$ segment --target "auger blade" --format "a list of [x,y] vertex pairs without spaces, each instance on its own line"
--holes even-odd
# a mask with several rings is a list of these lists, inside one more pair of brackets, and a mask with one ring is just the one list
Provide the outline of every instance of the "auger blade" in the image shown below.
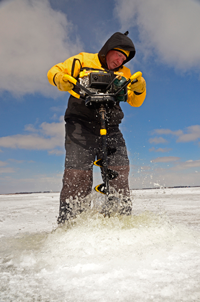
[[[111,180],[115,179],[118,175],[118,172],[115,171],[108,168],[107,171],[108,179]],[[98,159],[98,160],[94,162],[94,165],[99,166],[97,167],[103,168],[103,161],[102,159]]]
[[107,172],[109,180],[113,180],[114,179],[118,176],[118,172],[115,171],[110,169],[107,169]]
[[[107,190],[106,185],[107,184],[103,183],[99,185],[98,185],[94,188],[96,192],[98,192],[102,194],[106,194],[108,193]],[[118,172],[115,171],[110,169],[107,169],[107,174],[108,180],[112,180],[116,178],[118,176]],[[95,165],[103,169],[103,161],[102,159],[98,159],[98,160],[94,162],[94,166]]]
[[96,192],[106,195],[107,193],[106,187],[105,183],[101,183],[103,184],[98,185],[94,188]]
[[99,167],[102,167],[103,165],[103,159],[99,159],[97,160],[93,163],[93,164]]
[[[98,185],[94,188],[95,190],[95,191],[103,194],[107,194],[106,184],[104,183]],[[118,175],[118,172],[114,171],[115,170],[108,169],[107,171],[108,179],[111,180],[115,179]]]

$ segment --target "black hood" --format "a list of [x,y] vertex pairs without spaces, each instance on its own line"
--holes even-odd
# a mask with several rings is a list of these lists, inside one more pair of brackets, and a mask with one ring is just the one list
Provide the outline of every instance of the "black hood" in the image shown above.
[[124,50],[130,51],[129,57],[124,61],[123,65],[132,59],[135,55],[136,51],[134,45],[132,41],[128,36],[127,38],[127,31],[125,34],[119,33],[121,32],[116,32],[108,39],[101,49],[98,54],[99,59],[102,65],[102,67],[107,68],[106,60],[106,56],[109,51],[115,48],[120,48]]

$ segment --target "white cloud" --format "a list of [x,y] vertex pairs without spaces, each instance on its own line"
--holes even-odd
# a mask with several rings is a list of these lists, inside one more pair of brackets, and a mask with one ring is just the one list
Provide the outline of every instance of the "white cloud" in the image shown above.
[[14,94],[23,95],[27,93],[32,93],[39,92],[45,95],[52,95],[53,87],[51,88],[46,75],[48,70],[54,65],[65,60],[70,56],[79,52],[80,44],[78,41],[72,43],[69,36],[73,29],[72,24],[68,21],[66,16],[62,12],[54,11],[47,0],[15,0],[11,1],[4,1],[0,6],[0,64],[1,68],[0,79],[0,91],[8,91]]
[[157,148],[153,147],[152,148],[148,150],[151,152],[156,152],[165,153],[170,151],[173,149],[167,148],[161,148],[155,149]]
[[171,162],[172,162],[176,161],[180,159],[179,157],[170,156],[168,157],[158,157],[150,161],[153,163],[162,162],[164,163]]
[[18,135],[9,136],[0,138],[0,143],[1,147],[7,148],[18,149],[38,150],[48,150],[54,148],[54,147],[59,145],[60,147],[60,142],[58,141],[56,137],[49,138],[45,138],[38,135],[22,135],[18,134]]
[[167,0],[116,0],[115,12],[118,17],[122,27],[122,31],[128,28],[137,26],[141,43],[140,52],[142,51],[145,55],[156,53],[163,62],[168,63],[173,66],[185,70],[200,67],[200,41],[199,37],[200,19],[200,3],[194,0]]
[[[173,135],[178,137],[177,140],[177,142],[189,142],[198,140],[200,137],[200,125],[193,125],[186,128],[185,132],[182,130],[173,131],[169,129],[156,129],[152,132],[156,134],[167,135]],[[152,138],[151,140],[153,140]]]
[[7,163],[2,161],[0,161],[0,167],[3,167],[7,165]]
[[177,141],[178,142],[186,142],[195,141],[199,139],[200,137],[200,125],[196,125],[188,127],[187,128],[187,133],[184,133],[180,135]]
[[[41,175],[39,174],[31,177],[23,178],[20,177],[16,179],[17,178],[8,177],[0,178],[1,185],[0,192],[2,194],[9,193],[24,192],[28,192],[49,191],[60,191],[62,182],[62,175],[60,174],[54,174],[52,173],[50,178],[48,175]],[[59,202],[58,200],[58,204],[59,206]]]
[[156,129],[152,132],[160,135],[166,135],[170,134],[172,135],[179,136],[183,134],[183,131],[181,130],[173,131],[169,129]]
[[200,160],[187,160],[189,161],[179,163],[179,164],[175,166],[175,169],[185,169],[196,168],[200,167]]
[[7,166],[7,162],[0,161],[0,174],[2,174],[6,173],[4,174],[9,173],[14,173],[14,169],[13,169],[10,167],[5,167]]
[[190,160],[183,162],[179,161],[178,158],[174,158],[173,166],[164,167],[160,168],[158,163],[159,161],[155,162],[155,167],[153,162],[149,168],[150,169],[142,169],[142,167],[131,167],[132,169],[129,180],[131,189],[136,188],[153,188],[155,183],[159,184],[160,187],[171,186],[199,186],[200,164],[200,160]]
[[196,177],[200,174],[198,172],[196,173],[190,172],[184,173],[181,171],[172,171],[164,169],[158,169],[160,170],[148,171],[150,172],[146,171],[143,173],[138,174],[140,175],[135,175],[130,177],[130,189],[139,188],[153,188],[155,183],[159,184],[160,187],[185,186],[199,186],[199,177]]
[[[24,163],[24,160],[8,159],[10,160],[8,161],[16,164],[20,164]],[[29,160],[29,162],[30,162],[30,161]]]
[[30,134],[19,134],[11,136],[3,137],[0,138],[0,146],[3,148],[21,149],[34,150],[47,150],[52,151],[56,149],[57,154],[63,150],[64,142],[64,133],[65,129],[64,125],[64,121],[60,121],[59,123],[46,123],[46,122],[41,124],[37,130],[33,125],[25,126],[25,130],[31,132]]
[[48,154],[53,155],[61,155],[65,154],[64,150],[59,150],[55,149],[55,150],[48,151]]
[[13,168],[9,167],[2,167],[4,168],[0,167],[0,174],[14,173],[15,172]]
[[167,143],[167,140],[161,137],[157,137],[149,139],[149,141],[152,145],[152,143],[156,144],[160,144]]

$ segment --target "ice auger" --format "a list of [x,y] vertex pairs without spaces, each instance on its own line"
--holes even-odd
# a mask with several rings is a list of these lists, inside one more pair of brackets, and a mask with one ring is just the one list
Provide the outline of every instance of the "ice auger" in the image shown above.
[[123,101],[127,101],[127,93],[128,85],[137,82],[141,78],[142,74],[141,72],[137,72],[131,76],[128,80],[119,73],[112,74],[108,72],[101,70],[84,70],[80,72],[78,80],[69,75],[65,74],[64,78],[75,85],[79,90],[79,94],[73,90],[69,91],[70,94],[77,98],[81,98],[85,100],[85,105],[90,106],[95,105],[98,110],[101,122],[100,134],[102,138],[102,151],[103,157],[94,162],[94,165],[98,166],[101,168],[103,179],[103,183],[95,187],[96,191],[108,196],[110,192],[109,189],[109,181],[115,179],[118,175],[118,173],[108,168],[108,156],[111,151],[107,149],[107,144],[106,137],[107,133],[106,126],[106,104],[110,103],[115,103]]

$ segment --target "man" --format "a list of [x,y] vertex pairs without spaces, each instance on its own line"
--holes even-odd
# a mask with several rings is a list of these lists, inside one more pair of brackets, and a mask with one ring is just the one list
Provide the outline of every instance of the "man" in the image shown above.
[[[100,118],[97,109],[93,106],[85,106],[85,100],[81,98],[78,99],[71,95],[68,102],[68,107],[65,114],[66,128],[65,146],[66,150],[65,169],[63,179],[63,185],[60,196],[60,207],[58,223],[64,223],[65,221],[75,217],[87,208],[87,197],[91,192],[93,180],[92,176],[93,162],[97,159],[102,158],[102,149],[100,131]],[[130,70],[123,65],[131,60],[135,55],[135,48],[133,42],[127,37],[128,31],[124,34],[117,32],[110,37],[98,53],[81,53],[70,58],[65,61],[54,66],[49,70],[47,75],[50,83],[55,86],[61,91],[70,91],[73,89],[78,92],[77,88],[71,83],[65,79],[65,73],[78,79],[79,74],[83,69],[90,70],[105,70],[113,75],[116,72],[121,72],[125,78],[129,79],[131,75]],[[119,125],[124,116],[119,103],[108,105],[106,116],[107,141],[108,149],[116,151],[108,153],[108,167],[118,173],[118,177],[109,182],[114,189],[121,194],[122,198],[119,211],[120,214],[130,215],[132,208],[128,181],[129,167],[129,162],[125,142],[119,129]],[[142,78],[130,86],[127,102],[132,106],[138,107],[142,105],[146,95],[146,81]]]

